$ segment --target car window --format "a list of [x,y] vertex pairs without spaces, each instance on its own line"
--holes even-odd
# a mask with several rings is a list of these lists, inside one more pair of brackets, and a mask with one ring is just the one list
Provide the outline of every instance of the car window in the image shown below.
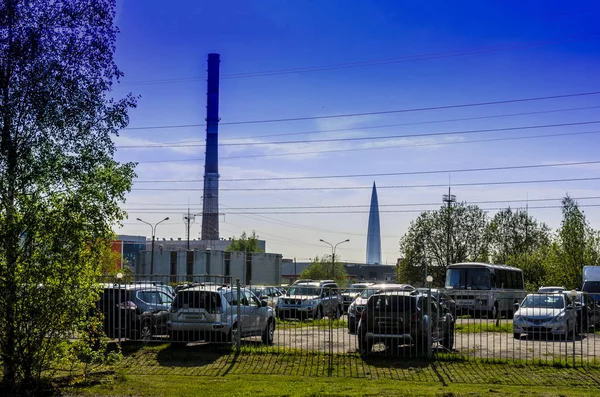
[[229,305],[233,306],[237,306],[238,300],[238,295],[237,291],[232,291],[225,294],[225,298]]
[[163,304],[171,304],[173,300],[173,298],[168,294],[164,292],[159,292],[158,295],[159,295],[160,303]]
[[138,291],[137,296],[140,300],[148,304],[161,304],[159,293],[158,291]]
[[253,293],[249,291],[244,291],[243,294],[244,294],[244,298],[242,302],[243,305],[248,306],[252,306],[256,307],[261,305],[260,304],[259,300],[255,297]]

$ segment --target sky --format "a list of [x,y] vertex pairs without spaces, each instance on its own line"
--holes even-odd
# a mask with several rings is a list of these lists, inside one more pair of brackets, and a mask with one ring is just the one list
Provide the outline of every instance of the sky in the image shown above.
[[[450,186],[458,201],[477,204],[491,217],[501,208],[524,208],[527,204],[530,215],[556,230],[561,222],[560,199],[567,194],[577,199],[592,227],[600,229],[600,178],[600,153],[600,30],[597,24],[600,3],[546,1],[520,2],[359,0],[343,1],[294,0],[146,1],[118,0],[116,23],[120,29],[115,59],[124,75],[112,94],[119,98],[130,92],[139,96],[138,107],[130,111],[130,125],[115,138],[118,162],[137,161],[135,182],[122,207],[130,214],[116,233],[151,236],[151,228],[135,218],[152,223],[171,218],[156,227],[156,238],[185,238],[184,213],[201,213],[206,107],[206,63],[208,52],[221,54],[219,152],[220,194],[220,235],[224,239],[254,230],[270,252],[301,261],[331,253],[331,247],[319,241],[340,242],[335,255],[348,262],[366,262],[366,235],[372,182],[378,186],[383,263],[394,264],[399,256],[399,240],[422,210],[437,210]],[[192,238],[200,238],[201,215],[190,229]]]

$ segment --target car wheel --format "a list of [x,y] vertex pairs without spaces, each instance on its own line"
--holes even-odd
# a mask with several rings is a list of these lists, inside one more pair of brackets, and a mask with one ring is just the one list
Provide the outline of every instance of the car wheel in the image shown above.
[[358,349],[360,354],[363,355],[369,354],[371,352],[373,344],[373,341],[367,340],[359,335],[358,340]]
[[356,331],[356,326],[354,322],[354,320],[349,320],[348,323],[348,331],[350,334],[354,334]]
[[237,346],[238,342],[240,339],[239,329],[238,328],[237,323],[234,323],[230,329],[229,331],[228,338],[228,342],[235,346]]
[[520,333],[515,333],[517,332],[513,333],[514,338],[516,339],[520,339],[521,335]]
[[454,344],[454,327],[451,328],[453,329],[450,329],[445,333],[442,345],[446,350],[451,351],[453,350]]
[[141,327],[139,333],[139,338],[142,342],[146,343],[150,341],[152,339],[153,329],[152,322],[149,320],[144,320],[141,325]]
[[336,306],[335,312],[334,315],[334,319],[336,320],[340,319],[342,315],[342,310],[341,312],[340,306]]
[[323,319],[323,310],[321,306],[320,305],[317,309],[316,316],[315,316],[317,320],[319,320]]
[[265,329],[262,335],[262,340],[263,344],[268,345],[272,345],[274,340],[275,326],[275,322],[273,319],[269,319],[269,320]]

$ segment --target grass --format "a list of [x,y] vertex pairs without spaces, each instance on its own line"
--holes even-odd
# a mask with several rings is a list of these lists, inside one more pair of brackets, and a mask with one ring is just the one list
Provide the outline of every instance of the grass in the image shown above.
[[513,333],[513,326],[512,322],[501,322],[497,327],[496,323],[480,322],[468,322],[470,323],[456,324],[455,327],[456,332],[465,333],[497,332],[509,333]]
[[123,348],[124,360],[109,373],[103,372],[85,383],[64,383],[61,391],[66,395],[166,396],[211,394],[230,396],[280,395],[291,396],[315,396],[320,395],[343,396],[422,396],[427,395],[450,396],[524,396],[581,396],[590,395],[600,387],[600,366],[568,368],[566,363],[549,361],[547,365],[536,365],[521,361],[501,362],[497,363],[479,360],[468,360],[457,354],[441,356],[437,362],[423,359],[393,358],[375,355],[362,358],[356,354],[331,356],[331,362],[328,355],[289,350],[273,351],[248,349],[237,355],[231,348],[200,345],[188,346],[126,344]]
[[348,324],[346,320],[336,319],[338,320],[331,320],[327,318],[324,318],[319,320],[315,319],[309,319],[300,321],[286,320],[278,320],[277,324],[277,328],[283,329],[298,328],[306,327],[329,328],[347,328]]

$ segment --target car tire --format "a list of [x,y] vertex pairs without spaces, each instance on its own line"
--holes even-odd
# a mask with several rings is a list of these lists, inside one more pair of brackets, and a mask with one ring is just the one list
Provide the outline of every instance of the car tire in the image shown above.
[[317,320],[319,320],[323,319],[324,315],[323,314],[323,310],[322,306],[318,306],[315,316],[316,321]]
[[227,337],[227,342],[233,345],[233,346],[237,346],[237,343],[240,338],[239,330],[238,327],[237,323],[234,323],[230,329],[228,334]]
[[442,346],[447,350],[451,352],[453,350],[454,344],[454,327],[450,328],[452,329],[447,330],[445,334],[444,333],[444,338],[442,342]]
[[355,334],[356,332],[356,325],[354,321],[349,319],[348,322],[348,332],[351,334]]
[[521,335],[520,333],[519,333],[513,333],[514,339],[519,339],[520,341]]
[[373,341],[367,340],[364,338],[360,336],[358,336],[358,349],[360,354],[362,355],[366,355],[370,353],[372,349],[373,343]]
[[140,341],[146,343],[152,340],[153,330],[153,328],[152,321],[147,319],[142,321],[139,332],[138,336]]
[[337,320],[341,318],[342,314],[342,310],[338,304],[334,312],[334,319]]
[[266,345],[272,345],[274,340],[275,326],[275,320],[271,318],[272,319],[269,319],[264,331],[263,330],[262,337],[262,343]]

